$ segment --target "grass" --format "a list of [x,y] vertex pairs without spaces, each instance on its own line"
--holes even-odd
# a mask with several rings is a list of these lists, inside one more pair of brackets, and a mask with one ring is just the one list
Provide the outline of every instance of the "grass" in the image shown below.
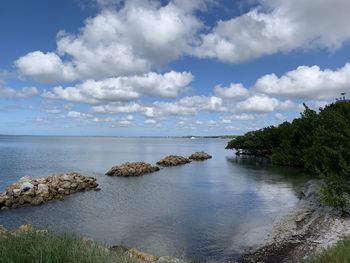
[[3,263],[83,263],[132,263],[136,262],[122,252],[124,251],[117,251],[107,252],[101,248],[101,246],[94,244],[88,247],[84,245],[75,237],[66,234],[64,235],[60,235],[50,232],[37,232],[33,231],[28,233],[14,234],[6,234],[0,236],[0,262]]
[[309,260],[303,261],[306,263],[331,263],[329,262],[336,263],[346,263],[350,262],[350,239],[346,239],[348,240],[341,241],[339,242],[334,246],[327,249],[320,254]]

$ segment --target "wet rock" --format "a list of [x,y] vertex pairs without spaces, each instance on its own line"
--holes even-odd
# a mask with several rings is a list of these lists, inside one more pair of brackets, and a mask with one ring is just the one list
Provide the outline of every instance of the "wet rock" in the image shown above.
[[180,156],[174,155],[170,155],[161,160],[157,162],[157,165],[164,166],[175,166],[184,164],[192,162],[191,161],[191,160],[187,158]]
[[92,177],[87,177],[73,172],[64,174],[52,175],[45,178],[35,179],[31,179],[28,177],[24,177],[19,180],[19,182],[12,184],[7,187],[5,192],[0,193],[0,209],[5,210],[9,208],[17,208],[28,204],[33,205],[39,205],[54,199],[61,199],[65,196],[75,192],[76,190],[83,191],[95,188],[98,186],[96,179]]
[[29,224],[24,224],[26,225],[22,225],[18,227],[18,228],[13,231],[13,232],[18,233],[28,233],[34,231],[34,227],[33,226]]
[[134,248],[129,250],[128,249],[127,254],[132,258],[134,258],[142,262],[146,262],[148,263],[155,262],[159,259],[155,256],[144,252],[142,252]]
[[197,161],[201,161],[209,159],[213,158],[212,157],[212,156],[204,152],[196,152],[192,154],[189,158],[189,159]]
[[135,162],[133,163],[125,163],[121,165],[112,167],[106,174],[106,175],[111,176],[119,176],[126,177],[135,176],[139,176],[157,171],[159,171],[159,167],[143,162]]

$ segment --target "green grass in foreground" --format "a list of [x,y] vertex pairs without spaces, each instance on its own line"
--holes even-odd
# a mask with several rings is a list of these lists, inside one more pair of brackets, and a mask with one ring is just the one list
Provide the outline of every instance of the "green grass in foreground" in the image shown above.
[[350,241],[349,239],[347,240],[338,242],[336,245],[326,250],[319,255],[310,260],[305,261],[305,263],[346,263],[350,262]]
[[81,244],[77,238],[67,235],[58,235],[51,232],[39,233],[33,232],[18,234],[8,234],[0,236],[0,262],[3,263],[80,263],[109,263],[113,262],[128,263],[136,262],[120,251],[106,252],[97,245],[92,245],[91,247],[87,247]]

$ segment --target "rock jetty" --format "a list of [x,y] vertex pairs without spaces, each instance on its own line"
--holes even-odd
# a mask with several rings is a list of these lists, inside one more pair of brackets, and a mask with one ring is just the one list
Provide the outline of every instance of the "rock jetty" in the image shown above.
[[106,174],[106,175],[111,176],[117,176],[126,177],[135,176],[139,176],[150,173],[155,172],[160,170],[160,168],[156,166],[151,166],[153,165],[143,162],[135,162],[133,163],[125,163],[121,165],[112,167]]
[[205,152],[196,152],[192,154],[189,158],[189,159],[197,161],[201,161],[209,159],[213,158],[212,157],[212,156]]
[[171,155],[167,156],[163,159],[157,162],[157,165],[164,166],[175,166],[184,164],[192,162],[191,161],[191,160],[187,158],[180,156],[174,155]]
[[0,193],[0,209],[5,210],[11,208],[15,208],[28,205],[39,205],[54,199],[62,199],[66,196],[75,192],[88,190],[97,187],[98,185],[95,178],[91,177],[87,177],[72,171],[71,173],[52,175],[45,178],[33,179],[29,177],[22,177],[19,181],[8,186],[5,192]]

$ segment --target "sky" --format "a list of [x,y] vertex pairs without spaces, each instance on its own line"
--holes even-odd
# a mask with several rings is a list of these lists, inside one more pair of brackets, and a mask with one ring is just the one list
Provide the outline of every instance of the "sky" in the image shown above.
[[220,135],[237,135],[267,126],[293,120],[303,111],[303,103],[316,110],[335,100],[341,92],[350,92],[350,15],[350,0],[124,0],[62,0],[58,1],[36,0],[3,0],[0,4],[0,134],[37,135],[147,136]]

